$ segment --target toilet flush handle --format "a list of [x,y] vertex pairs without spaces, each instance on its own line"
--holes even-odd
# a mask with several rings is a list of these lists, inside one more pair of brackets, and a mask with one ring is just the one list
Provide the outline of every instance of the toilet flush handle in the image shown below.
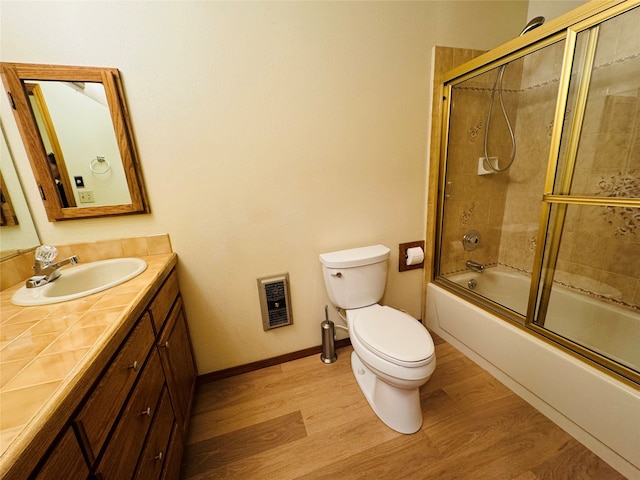
[[334,276],[338,278],[341,278],[342,274],[341,272],[337,272],[335,273],[331,273],[331,276]]

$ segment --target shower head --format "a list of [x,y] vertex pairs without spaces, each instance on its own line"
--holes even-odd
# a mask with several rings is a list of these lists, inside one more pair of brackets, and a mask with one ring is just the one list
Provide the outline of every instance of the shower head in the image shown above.
[[529,31],[534,29],[540,26],[545,22],[545,18],[541,16],[539,16],[530,20],[526,25],[520,34],[520,37]]

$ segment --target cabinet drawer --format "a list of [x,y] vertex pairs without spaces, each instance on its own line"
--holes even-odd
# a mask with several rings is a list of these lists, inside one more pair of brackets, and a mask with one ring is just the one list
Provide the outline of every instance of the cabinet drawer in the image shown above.
[[166,387],[163,393],[152,424],[151,429],[139,461],[137,470],[134,478],[144,480],[159,478],[167,453],[171,432],[175,422],[173,411],[170,399]]
[[132,478],[140,453],[160,399],[164,384],[164,378],[157,352],[154,350],[145,366],[139,381],[136,386],[134,392],[128,402],[100,461],[96,473],[102,480],[120,480]]
[[155,329],[156,333],[160,332],[163,324],[179,292],[179,286],[177,272],[173,270],[152,302],[149,308]]
[[53,449],[42,467],[34,478],[36,480],[60,479],[64,478],[69,479],[86,479],[89,473],[89,469],[86,463],[72,428],[69,427]]
[[76,417],[74,422],[80,436],[86,443],[85,447],[92,463],[94,461],[101,449],[114,422],[132,387],[154,342],[154,336],[149,316],[145,314],[134,329],[89,398]]

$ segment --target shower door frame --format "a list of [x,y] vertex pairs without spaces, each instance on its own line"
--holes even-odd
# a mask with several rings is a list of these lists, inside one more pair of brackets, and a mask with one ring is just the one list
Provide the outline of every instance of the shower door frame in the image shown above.
[[[468,62],[444,74],[441,80],[441,130],[438,172],[438,186],[434,245],[433,270],[426,279],[435,283],[554,345],[607,373],[636,386],[640,384],[640,373],[544,328],[544,321],[550,298],[567,205],[629,207],[640,208],[640,198],[619,198],[570,195],[570,188],[589,88],[600,23],[639,6],[640,0],[591,2],[550,22],[527,34],[526,38],[519,37]],[[557,96],[543,195],[540,204],[541,212],[526,315],[515,312],[487,298],[481,296],[439,275],[444,225],[444,206],[447,195],[446,171],[453,86],[563,40],[565,44],[563,61]],[[557,178],[556,171],[559,163],[560,149],[578,34],[589,30],[586,50],[583,54],[575,111],[570,127],[567,161],[561,178]],[[551,209],[559,209],[559,213],[553,213]]]

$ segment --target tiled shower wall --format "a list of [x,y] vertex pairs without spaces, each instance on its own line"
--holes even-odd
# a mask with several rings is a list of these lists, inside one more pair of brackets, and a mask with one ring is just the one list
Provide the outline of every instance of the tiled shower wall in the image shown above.
[[512,167],[502,175],[508,175],[505,211],[502,221],[502,238],[499,255],[499,263],[531,274],[537,245],[538,229],[541,211],[541,202],[547,168],[564,47],[564,42],[560,42],[533,53],[518,61],[523,62],[522,73],[517,92],[519,99],[517,112],[513,114],[517,119],[515,131],[517,154]]
[[[640,28],[640,7],[605,22],[600,29],[592,77],[571,190],[572,195],[640,198]],[[640,309],[640,208],[572,206],[568,208],[559,258],[557,280]]]
[[[465,262],[470,259],[490,267],[499,264],[531,273],[536,248],[542,196],[564,44],[556,44],[507,65],[503,85],[503,95],[505,106],[516,139],[516,157],[511,167],[504,172],[478,176],[478,159],[484,156],[484,138],[491,93],[496,75],[495,70],[469,80],[454,89],[447,163],[447,197],[444,219],[441,271],[445,274],[466,271]],[[488,154],[499,158],[499,167],[503,168],[510,160],[512,144],[497,95],[493,102],[493,108],[489,131]],[[477,230],[482,237],[478,248],[470,252],[463,249],[461,239],[468,230]]]
[[[453,88],[447,157],[446,195],[441,256],[441,272],[451,273],[464,270],[466,261],[471,260],[488,265],[497,265],[507,190],[508,173],[478,176],[478,161],[484,154],[484,134],[487,122],[488,107],[497,71],[492,72],[467,80]],[[510,155],[511,146],[508,131],[502,118],[499,99],[495,96],[488,147],[489,157],[497,156],[501,163]],[[503,99],[508,112],[517,112],[517,99],[514,86],[520,75],[520,65],[513,65],[505,71],[503,83]],[[478,231],[482,239],[474,251],[464,251],[461,238],[472,229]],[[516,119],[511,117],[511,126],[515,127]]]
[[[443,94],[441,90],[441,78],[443,74],[464,63],[471,60],[485,52],[480,50],[436,46],[433,53],[434,65],[434,78],[432,104],[432,118],[430,144],[430,155],[427,208],[427,226],[426,239],[435,239],[436,220],[437,214],[439,165],[441,146]],[[426,284],[432,280],[434,274],[433,267],[433,256],[435,252],[433,248],[426,248],[425,253],[425,290],[422,294],[426,295]],[[452,265],[451,252],[441,255],[444,264]],[[452,251],[456,250],[456,246],[451,246]]]

